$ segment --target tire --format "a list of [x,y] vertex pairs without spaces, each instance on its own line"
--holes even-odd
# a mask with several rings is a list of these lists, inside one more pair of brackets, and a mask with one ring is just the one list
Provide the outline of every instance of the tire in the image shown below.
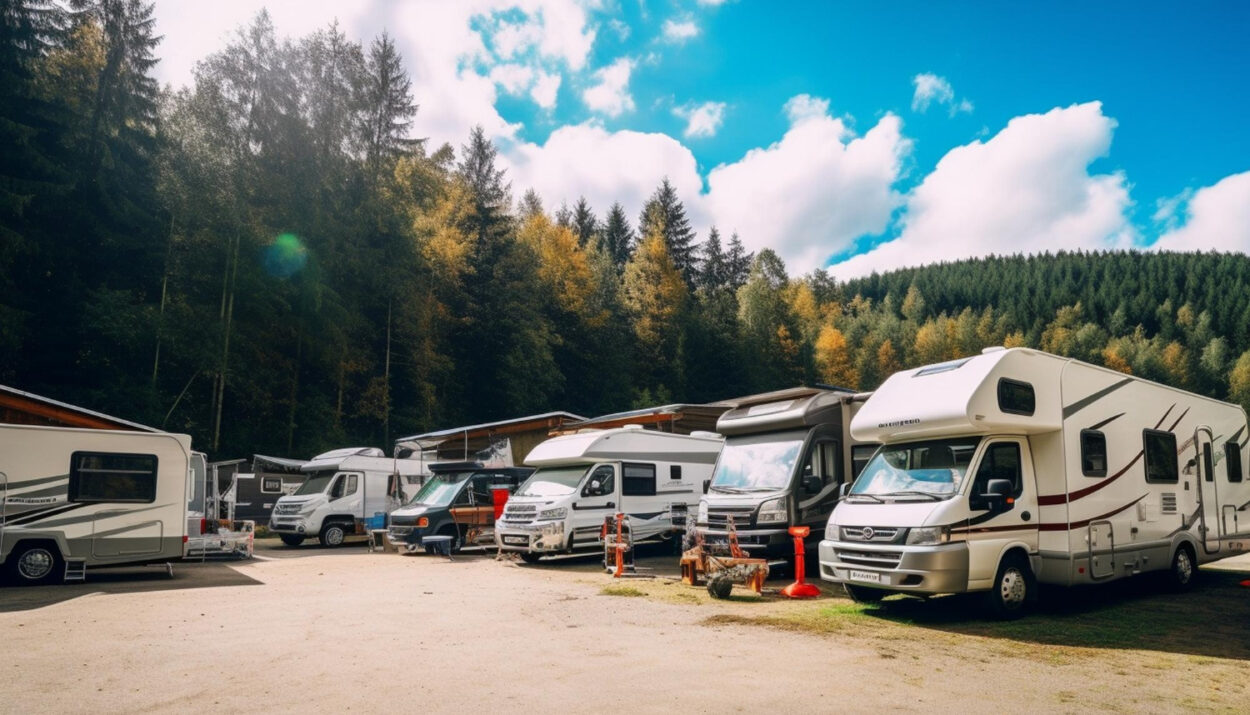
[[871,604],[878,603],[884,599],[889,593],[884,590],[875,588],[860,586],[854,586],[850,584],[844,583],[843,586],[849,598],[856,603],[863,604]]
[[62,582],[64,574],[64,562],[58,549],[54,544],[43,542],[18,545],[10,555],[11,573],[15,584],[34,586]]
[[438,534],[444,536],[450,536],[452,539],[449,545],[449,550],[452,555],[460,552],[462,545],[462,535],[457,527],[453,526],[443,528],[439,530]]
[[523,562],[531,565],[539,563],[542,555],[537,553],[527,552],[519,552]]
[[708,580],[707,588],[708,592],[713,598],[720,599],[724,599],[729,597],[732,591],[733,583],[731,579],[724,577],[714,577]]
[[321,545],[328,548],[334,548],[342,545],[346,534],[344,527],[340,524],[334,523],[323,526],[318,538]]
[[1192,548],[1187,544],[1182,544],[1175,550],[1168,573],[1167,582],[1170,589],[1176,592],[1183,592],[1191,589],[1197,572],[1197,567]]
[[1009,620],[1021,617],[1035,599],[1037,591],[1037,584],[1027,560],[1017,554],[1010,554],[1001,562],[995,578],[993,587],[986,595],[987,607],[996,618],[1003,620]]
[[280,539],[286,546],[297,547],[301,545],[305,538],[303,536],[288,534],[280,534]]

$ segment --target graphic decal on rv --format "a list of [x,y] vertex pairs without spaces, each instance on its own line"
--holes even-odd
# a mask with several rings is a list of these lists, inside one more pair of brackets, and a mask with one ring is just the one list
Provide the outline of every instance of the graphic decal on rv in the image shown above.
[[1063,419],[1065,420],[1077,412],[1094,403],[1109,394],[1133,382],[1132,378],[1126,378],[1075,402],[1070,405],[1065,407],[1063,411]]
[[1089,430],[1099,430],[1106,425],[1118,419],[1126,414],[1124,411],[1086,428]]
[[28,525],[72,511],[85,507],[87,504],[72,504],[68,505],[62,504],[57,506],[39,510],[32,513],[25,513],[16,518],[8,520],[7,526],[21,526]]
[[[14,491],[28,488],[34,486],[60,481],[68,481],[68,474],[62,474],[62,475],[32,479],[28,480],[8,482],[7,486],[7,491]],[[0,492],[6,491],[6,485],[0,483]]]
[[1086,519],[1069,523],[1065,522],[1049,523],[1040,523],[1038,528],[1042,531],[1064,531],[1086,527],[1093,522],[1103,520],[1120,513],[1132,507],[1147,497],[1149,494],[1144,494],[1136,499],[1121,507],[1106,513]]
[[1180,533],[1188,531],[1192,529],[1193,525],[1197,523],[1202,508],[1200,505],[1193,513],[1183,518],[1180,526],[1167,535],[1170,538]]
[[1038,530],[1038,526],[1023,526],[1014,524],[1004,526],[971,528],[951,528],[951,534],[995,533],[1016,531],[1029,532]]

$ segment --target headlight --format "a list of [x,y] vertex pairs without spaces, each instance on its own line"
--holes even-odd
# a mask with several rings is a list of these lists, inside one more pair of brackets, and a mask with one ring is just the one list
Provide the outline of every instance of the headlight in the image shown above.
[[564,507],[557,508],[539,511],[538,520],[551,520],[564,519],[567,515],[567,508]]
[[832,514],[827,522],[824,539],[831,541],[839,541],[839,530],[838,526],[834,522]]
[[909,530],[906,540],[906,544],[911,545],[935,545],[949,542],[950,538],[950,529],[947,525],[942,527],[931,527],[913,528]]
[[699,525],[706,525],[708,522],[708,504],[706,500],[701,500],[698,506],[696,522]]
[[763,503],[760,507],[757,519],[757,523],[779,523],[786,522],[788,518],[787,501],[786,497],[780,497]]

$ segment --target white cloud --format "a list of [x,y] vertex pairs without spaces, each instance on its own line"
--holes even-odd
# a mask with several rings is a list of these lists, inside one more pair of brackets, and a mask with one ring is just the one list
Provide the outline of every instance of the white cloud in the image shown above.
[[492,67],[489,77],[509,94],[516,95],[521,94],[529,88],[534,81],[534,70],[527,66],[516,64],[505,64]]
[[697,0],[697,4],[701,6],[720,6],[731,0]]
[[925,113],[933,102],[948,107],[950,115],[954,116],[958,113],[971,113],[975,107],[967,98],[956,100],[952,86],[946,79],[931,73],[917,74],[913,79],[914,93],[911,106],[913,111]]
[[634,109],[634,102],[629,92],[629,80],[634,64],[633,60],[622,57],[610,65],[595,71],[596,84],[583,92],[583,100],[588,108],[611,117],[616,117],[623,113]]
[[664,22],[663,27],[663,35],[668,41],[675,42],[683,42],[698,35],[699,30],[696,24],[692,20],[687,20],[679,22],[669,19]]
[[1152,248],[1175,251],[1207,251],[1211,250],[1250,253],[1250,171],[1226,177],[1215,184],[1166,202],[1155,219],[1173,219],[1179,217],[1181,204],[1185,205],[1183,225],[1168,231],[1158,239]]
[[539,71],[530,94],[535,103],[543,109],[552,110],[556,105],[558,91],[563,79],[559,74],[551,74]]
[[686,138],[704,138],[714,136],[723,122],[723,116],[727,105],[723,102],[714,102],[710,101],[701,104],[678,107],[673,110],[673,114],[688,121],[683,133]]
[[908,198],[898,237],[829,268],[839,280],[897,268],[995,254],[1034,253],[1059,250],[1129,248],[1136,237],[1125,213],[1131,204],[1126,178],[1120,173],[1089,175],[1088,165],[1108,152],[1116,122],[1102,113],[1101,103],[1094,102],[1013,118],[1003,130],[986,142],[976,141],[949,151]]
[[628,39],[631,33],[631,29],[629,25],[618,18],[614,18],[608,21],[608,27],[616,33],[618,39],[623,42]]
[[819,119],[829,115],[829,101],[824,99],[805,94],[801,94],[793,97],[785,103],[783,110],[793,125],[808,119]]

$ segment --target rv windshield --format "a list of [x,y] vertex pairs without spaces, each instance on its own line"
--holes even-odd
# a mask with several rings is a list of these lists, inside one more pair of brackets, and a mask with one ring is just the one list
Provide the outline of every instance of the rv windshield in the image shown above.
[[928,499],[946,499],[957,493],[967,472],[969,464],[981,437],[962,438],[905,443],[882,446],[865,467],[850,491],[850,495],[891,496],[901,499],[921,498]]
[[755,491],[776,491],[789,486],[806,432],[793,432],[779,434],[761,435],[740,438],[730,437],[726,442],[719,457],[710,487],[712,491],[728,492]]
[[439,473],[425,483],[413,498],[408,502],[406,506],[432,506],[439,507],[449,505],[461,489],[466,480],[473,472]]
[[515,496],[550,497],[556,497],[565,496],[574,493],[588,469],[585,464],[576,466],[539,469],[531,475],[517,491]]
[[322,493],[329,485],[334,475],[334,472],[322,472],[322,473],[311,476],[301,485],[294,495],[299,496],[309,495]]

